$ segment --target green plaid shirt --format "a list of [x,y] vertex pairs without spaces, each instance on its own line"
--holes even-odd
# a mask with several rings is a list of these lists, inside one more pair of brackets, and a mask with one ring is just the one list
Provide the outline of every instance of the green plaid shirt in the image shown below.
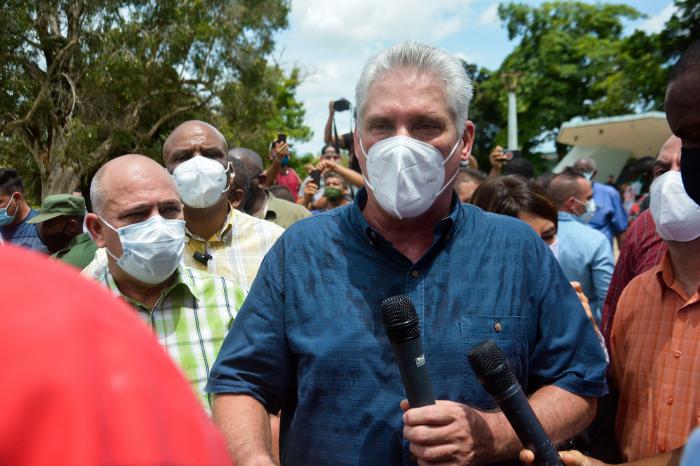
[[210,396],[204,391],[209,371],[217,356],[226,335],[237,313],[245,298],[246,292],[238,285],[217,275],[183,266],[177,269],[174,283],[163,291],[155,306],[151,309],[140,303],[121,294],[108,268],[104,267],[96,279],[109,289],[134,307],[154,331],[160,343],[175,362],[181,369],[205,407],[209,412]]

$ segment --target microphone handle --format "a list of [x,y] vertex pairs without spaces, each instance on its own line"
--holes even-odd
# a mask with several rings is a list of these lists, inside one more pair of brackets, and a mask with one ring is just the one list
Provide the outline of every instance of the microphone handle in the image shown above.
[[425,361],[422,339],[419,337],[408,341],[392,344],[394,350],[409,404],[410,408],[415,408],[435,404],[435,400]]
[[535,465],[540,466],[562,466],[560,456],[541,425],[534,412],[520,385],[516,383],[511,389],[507,390],[502,398],[496,398],[497,403],[515,431],[522,444],[535,453]]

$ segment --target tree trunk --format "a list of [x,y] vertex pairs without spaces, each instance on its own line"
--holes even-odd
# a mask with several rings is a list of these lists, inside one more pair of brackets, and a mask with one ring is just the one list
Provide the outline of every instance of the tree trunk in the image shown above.
[[74,168],[70,166],[62,166],[58,164],[52,164],[46,174],[42,176],[42,199],[51,194],[68,194],[79,187],[81,174],[76,172]]

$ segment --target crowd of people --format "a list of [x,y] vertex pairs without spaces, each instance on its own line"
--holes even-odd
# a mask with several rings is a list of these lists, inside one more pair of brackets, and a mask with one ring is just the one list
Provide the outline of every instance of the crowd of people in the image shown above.
[[[490,172],[481,172],[472,153],[475,123],[468,119],[473,87],[459,60],[432,46],[406,42],[380,52],[366,63],[356,87],[355,131],[340,135],[331,129],[337,105],[331,102],[318,162],[306,167],[304,179],[290,166],[291,147],[282,133],[263,157],[247,147],[231,148],[217,127],[202,121],[184,121],[164,139],[161,164],[141,154],[120,155],[101,166],[90,182],[89,205],[80,193],[47,195],[37,212],[27,203],[23,181],[13,168],[0,168],[0,231],[3,243],[37,251],[34,255],[9,246],[0,250],[6,278],[0,286],[19,308],[0,330],[0,354],[10,368],[0,407],[0,462],[11,464],[214,464],[262,465],[355,464],[487,464],[497,462],[537,462],[470,368],[465,355],[487,338],[500,347],[549,438],[562,449],[563,464],[580,466],[622,461],[641,465],[700,464],[700,326],[700,68],[700,41],[683,54],[670,76],[665,110],[673,135],[658,152],[646,207],[629,223],[623,197],[615,188],[597,181],[596,161],[582,158],[560,172],[537,176],[530,161],[496,147],[490,155]],[[394,295],[406,295],[416,308],[435,404],[411,407],[384,326],[380,303]]]

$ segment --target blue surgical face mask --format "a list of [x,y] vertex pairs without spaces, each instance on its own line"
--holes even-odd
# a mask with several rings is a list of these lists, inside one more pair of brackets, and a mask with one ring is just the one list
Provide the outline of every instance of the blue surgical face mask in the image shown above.
[[185,221],[177,219],[165,219],[157,215],[144,221],[117,228],[102,219],[103,223],[118,234],[122,248],[122,254],[118,259],[107,248],[107,253],[115,259],[119,267],[132,277],[142,282],[150,284],[158,284],[164,282],[176,269],[180,261],[185,242]]
[[288,166],[289,164],[289,156],[285,156],[280,160],[280,164],[284,166]]
[[14,193],[11,198],[6,207],[0,209],[0,224],[2,226],[11,224],[15,219],[17,211],[17,207],[16,207],[13,215],[8,215],[8,209],[10,205],[14,202]]

